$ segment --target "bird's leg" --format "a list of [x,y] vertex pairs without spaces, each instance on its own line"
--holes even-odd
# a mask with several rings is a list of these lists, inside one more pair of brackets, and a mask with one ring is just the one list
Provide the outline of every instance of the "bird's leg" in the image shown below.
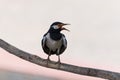
[[60,60],[60,55],[58,55],[58,60],[57,65],[58,63],[58,68],[60,68],[61,61]]
[[47,60],[50,61],[50,56],[49,54]]
[[60,49],[57,50],[58,62],[56,62],[60,64],[60,57],[59,52],[60,54]]
[[60,64],[61,63],[60,59],[60,55],[58,55],[58,63]]
[[47,62],[47,67],[50,60],[50,55],[48,55]]
[[47,67],[50,60],[50,54],[51,50],[50,50],[48,55],[47,62]]

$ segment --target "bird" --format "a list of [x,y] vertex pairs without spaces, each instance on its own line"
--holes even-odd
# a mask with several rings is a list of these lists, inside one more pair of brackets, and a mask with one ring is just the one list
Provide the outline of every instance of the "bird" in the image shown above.
[[60,56],[66,49],[67,47],[67,41],[65,35],[62,33],[60,32],[64,30],[69,31],[69,30],[62,26],[69,25],[70,25],[70,24],[59,22],[55,22],[51,24],[49,30],[48,29],[47,33],[44,34],[41,42],[43,51],[48,55],[47,60],[47,65],[49,60],[50,62],[50,56],[53,55],[57,55],[58,57],[58,59],[57,63],[61,63]]

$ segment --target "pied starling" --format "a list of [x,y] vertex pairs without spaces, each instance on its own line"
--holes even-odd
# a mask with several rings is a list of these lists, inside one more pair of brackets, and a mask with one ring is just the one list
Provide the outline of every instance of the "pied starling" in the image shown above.
[[[62,54],[65,50],[67,47],[67,41],[64,34],[61,33],[62,30],[65,30],[70,31],[62,26],[68,25],[70,24],[66,24],[61,22],[54,22],[50,27],[47,33],[45,34],[44,35],[42,41],[42,46],[43,50],[48,56],[47,61],[50,61],[50,58],[48,58],[52,55],[56,54],[58,57],[58,63],[60,63],[60,54]],[[48,65],[48,62],[47,63]]]

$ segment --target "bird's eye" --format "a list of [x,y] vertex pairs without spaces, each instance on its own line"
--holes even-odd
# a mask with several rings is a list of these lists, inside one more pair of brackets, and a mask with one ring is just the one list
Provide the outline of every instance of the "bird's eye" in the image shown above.
[[59,29],[59,26],[55,25],[52,27],[55,29]]

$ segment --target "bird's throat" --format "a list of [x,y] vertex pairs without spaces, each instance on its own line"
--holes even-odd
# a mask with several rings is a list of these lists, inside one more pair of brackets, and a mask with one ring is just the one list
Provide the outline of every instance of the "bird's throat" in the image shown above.
[[50,33],[50,35],[51,39],[56,40],[56,41],[61,39],[62,38],[62,34],[60,33]]

